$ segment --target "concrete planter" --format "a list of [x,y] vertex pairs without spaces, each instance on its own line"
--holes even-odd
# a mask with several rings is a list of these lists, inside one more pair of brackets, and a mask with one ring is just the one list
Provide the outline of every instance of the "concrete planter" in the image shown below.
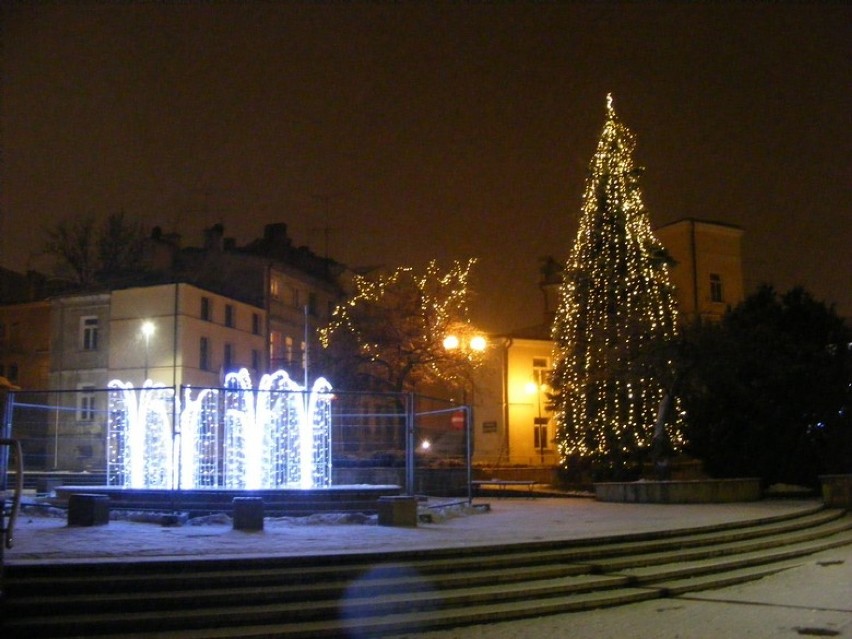
[[820,476],[823,500],[826,505],[831,507],[848,508],[852,508],[852,474],[838,474],[836,475],[826,475]]
[[108,497],[100,494],[92,494],[76,493],[70,495],[68,502],[67,521],[68,526],[93,526],[108,525],[110,510]]
[[758,501],[762,496],[759,478],[715,479],[677,481],[647,481],[594,483],[595,496],[598,501],[633,503],[724,503]]
[[416,527],[418,522],[417,517],[417,500],[415,497],[403,496],[387,496],[378,498],[378,525],[387,526]]

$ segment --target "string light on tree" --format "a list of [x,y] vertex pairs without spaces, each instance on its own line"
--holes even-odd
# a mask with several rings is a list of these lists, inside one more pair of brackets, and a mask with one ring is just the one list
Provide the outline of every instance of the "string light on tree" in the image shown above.
[[[433,259],[422,272],[405,266],[388,273],[374,273],[369,276],[355,276],[355,291],[347,301],[336,308],[328,325],[320,331],[321,343],[326,350],[334,353],[336,362],[350,361],[363,379],[369,379],[373,387],[397,392],[412,389],[418,384],[440,380],[452,382],[470,367],[472,360],[471,351],[480,352],[488,346],[483,337],[476,334],[468,319],[469,275],[475,259],[456,261],[444,272]],[[456,340],[455,346],[444,342],[451,337]]]
[[[555,343],[553,381],[557,442],[561,463],[566,466],[572,458],[583,458],[605,463],[611,468],[621,468],[643,458],[652,441],[657,413],[665,391],[660,369],[647,355],[657,347],[669,343],[676,333],[677,312],[664,249],[653,234],[639,186],[640,169],[633,164],[634,135],[618,120],[610,94],[606,104],[606,121],[587,177],[579,228],[565,270],[553,332]],[[675,410],[668,437],[675,449],[682,445],[681,411]]]

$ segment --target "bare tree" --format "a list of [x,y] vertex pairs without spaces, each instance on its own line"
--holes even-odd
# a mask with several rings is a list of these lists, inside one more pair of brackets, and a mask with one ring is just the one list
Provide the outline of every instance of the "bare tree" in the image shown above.
[[62,220],[53,228],[46,230],[45,253],[58,258],[62,267],[69,269],[77,283],[83,287],[88,287],[106,278],[136,270],[140,263],[145,233],[142,224],[128,220],[122,211],[110,215],[99,223],[93,215]]
[[356,278],[354,296],[336,309],[329,325],[321,331],[320,338],[331,362],[337,365],[338,373],[353,386],[398,392],[412,390],[417,385],[441,381],[453,385],[470,376],[467,369],[474,364],[463,351],[447,349],[443,344],[449,333],[457,334],[469,327],[467,278],[474,259],[464,263],[456,262],[449,271],[442,273],[434,261],[421,274],[409,268],[400,268],[389,274]]

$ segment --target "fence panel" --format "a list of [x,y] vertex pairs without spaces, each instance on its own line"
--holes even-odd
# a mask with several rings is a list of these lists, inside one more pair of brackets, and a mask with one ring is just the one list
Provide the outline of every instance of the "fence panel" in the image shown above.
[[[303,486],[302,475],[309,471],[312,485],[385,484],[407,486],[406,459],[414,459],[412,490],[424,494],[466,494],[469,459],[466,410],[443,401],[404,394],[359,393],[335,391],[310,394],[286,390],[204,389],[179,389],[177,400],[172,388],[117,388],[9,393],[11,434],[22,442],[30,488],[34,477],[49,476],[55,483],[176,488],[246,488],[249,468],[267,473],[255,479],[275,487]],[[409,403],[413,401],[413,451],[407,456]],[[301,439],[309,443],[311,454],[303,459],[296,454]]]

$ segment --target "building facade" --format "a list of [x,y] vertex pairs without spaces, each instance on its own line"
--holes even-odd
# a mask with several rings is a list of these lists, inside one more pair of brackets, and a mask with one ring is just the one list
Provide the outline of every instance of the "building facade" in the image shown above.
[[[554,345],[550,333],[562,280],[560,263],[547,257],[542,263],[540,287],[543,293],[544,317],[541,324],[502,335],[490,335],[487,360],[476,372],[477,401],[474,406],[474,461],[483,465],[555,466],[559,459],[554,445],[555,425],[547,400]],[[674,261],[670,273],[682,322],[700,320],[718,321],[726,311],[744,299],[742,260],[742,229],[729,225],[690,219],[684,219],[657,229],[655,233]]]
[[14,386],[24,388],[46,388],[48,382],[50,355],[49,325],[50,317],[50,304],[46,301],[36,301],[0,306],[0,377],[7,379]]
[[730,225],[693,219],[683,219],[658,228],[655,233],[676,263],[670,273],[675,290],[681,322],[700,320],[719,321],[726,311],[744,300],[742,256],[742,228]]

